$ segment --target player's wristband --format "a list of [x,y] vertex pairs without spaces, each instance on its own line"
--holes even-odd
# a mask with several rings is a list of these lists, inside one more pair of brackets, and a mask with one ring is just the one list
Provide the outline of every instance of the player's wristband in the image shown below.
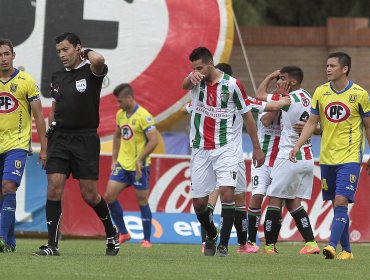
[[273,94],[267,94],[267,102],[271,102],[272,100],[272,98]]
[[85,58],[88,59],[88,53],[94,50],[88,48],[86,49],[84,49],[83,52]]

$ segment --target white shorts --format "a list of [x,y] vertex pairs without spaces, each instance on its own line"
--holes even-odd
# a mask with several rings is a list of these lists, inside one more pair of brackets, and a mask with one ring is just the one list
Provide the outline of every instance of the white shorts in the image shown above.
[[252,196],[258,194],[265,196],[268,188],[270,186],[271,182],[271,175],[272,167],[265,165],[265,164],[258,168],[256,168],[252,163],[251,168],[251,182]]
[[[246,173],[246,168],[244,160],[243,161],[239,161],[238,166],[237,180],[235,189],[234,194],[238,194],[245,193],[247,192],[247,188]],[[216,189],[219,189],[219,185],[218,186],[217,184]]]
[[271,174],[272,180],[271,186],[267,189],[267,195],[274,197],[286,199],[296,199],[294,198],[310,199],[312,191],[313,183],[313,176],[314,160],[298,160],[296,164],[292,162],[288,159],[277,158],[274,164],[274,166]]
[[199,149],[193,149],[192,151],[190,164],[192,188],[192,198],[198,198],[208,196],[215,188],[217,186],[228,186],[235,187],[237,178],[238,166],[238,157],[236,148],[232,143],[219,148],[211,150]]

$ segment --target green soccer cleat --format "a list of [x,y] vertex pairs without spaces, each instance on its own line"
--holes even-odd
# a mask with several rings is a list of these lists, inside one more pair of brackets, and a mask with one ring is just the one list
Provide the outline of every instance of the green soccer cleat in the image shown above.
[[267,254],[273,254],[277,253],[275,251],[275,245],[273,244],[267,244],[269,245],[265,245],[264,249],[264,253]]
[[312,242],[306,242],[304,247],[299,251],[299,254],[304,254],[308,255],[313,254],[318,254],[320,253],[320,249],[318,245],[315,241],[310,241]]

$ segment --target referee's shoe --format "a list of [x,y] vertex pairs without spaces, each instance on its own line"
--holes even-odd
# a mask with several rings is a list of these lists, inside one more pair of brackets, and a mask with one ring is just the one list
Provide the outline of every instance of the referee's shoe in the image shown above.
[[37,256],[60,256],[59,249],[57,247],[51,246],[47,244],[41,246],[38,251],[33,252],[32,255]]
[[118,253],[120,248],[119,237],[119,233],[118,229],[114,224],[114,229],[115,233],[113,237],[107,237],[106,240],[106,255],[109,256],[116,256]]

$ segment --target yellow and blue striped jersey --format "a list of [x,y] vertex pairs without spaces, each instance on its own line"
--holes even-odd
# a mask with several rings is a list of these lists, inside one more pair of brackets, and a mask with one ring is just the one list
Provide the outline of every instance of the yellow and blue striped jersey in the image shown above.
[[[151,114],[144,108],[138,105],[135,108],[134,112],[131,116],[127,116],[127,112],[120,109],[116,115],[116,125],[120,128],[121,134],[121,140],[120,147],[118,155],[118,161],[123,169],[130,171],[136,171],[136,161],[142,153],[147,142],[146,132],[154,128],[155,126],[154,120]],[[144,166],[148,166],[150,163],[150,157],[148,156],[145,161]]]
[[0,153],[3,153],[13,149],[18,149],[29,150],[30,148],[32,119],[31,118],[30,102],[41,99],[39,89],[34,80],[30,75],[17,69],[16,68],[10,79],[6,82],[0,81],[0,144]]
[[311,113],[320,116],[320,122],[322,130],[322,135],[320,157],[320,164],[334,165],[352,162],[362,162],[362,158],[365,142],[364,128],[362,122],[362,118],[370,116],[370,98],[367,92],[362,87],[350,81],[345,89],[340,92],[336,92],[332,86],[331,81],[316,88],[313,96],[311,108]]

